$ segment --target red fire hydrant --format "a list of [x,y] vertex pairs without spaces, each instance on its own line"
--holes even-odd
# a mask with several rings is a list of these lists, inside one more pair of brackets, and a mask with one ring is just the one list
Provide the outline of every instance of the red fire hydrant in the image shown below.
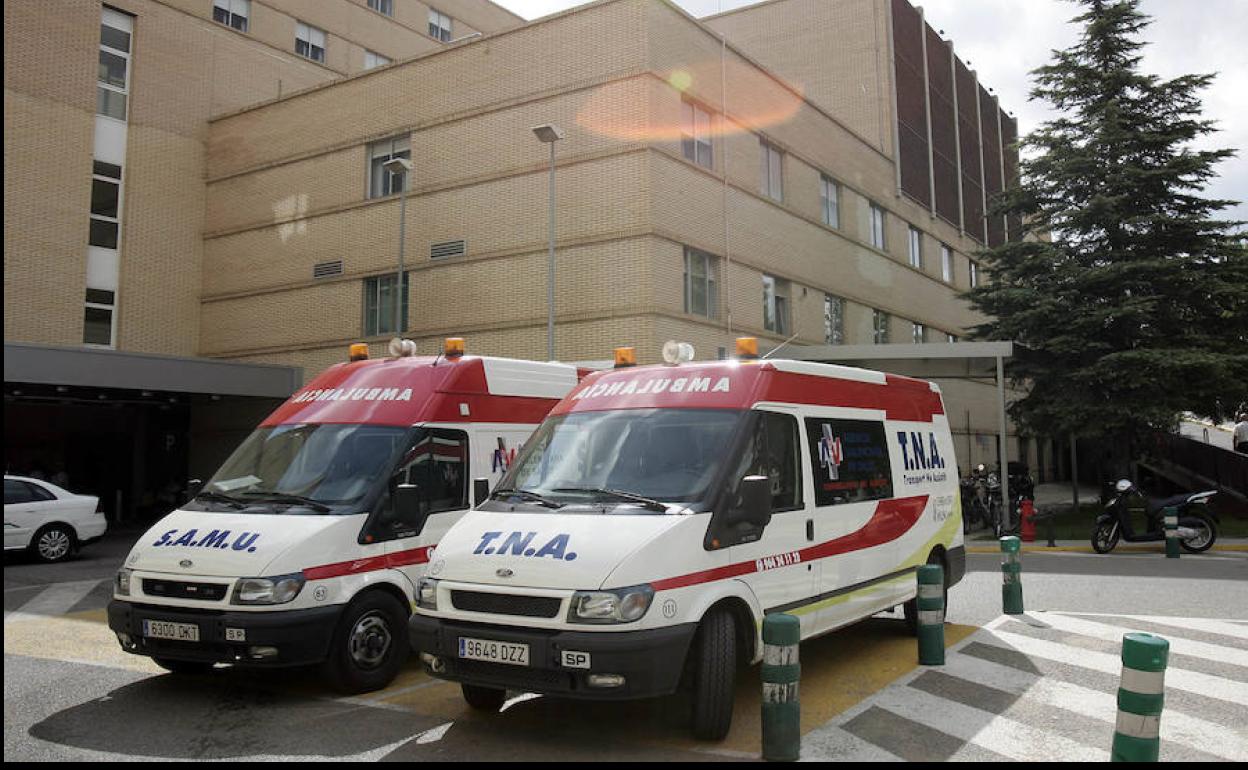
[[1035,542],[1035,536],[1034,506],[1031,500],[1025,498],[1020,501],[1020,532],[1021,540],[1025,542]]

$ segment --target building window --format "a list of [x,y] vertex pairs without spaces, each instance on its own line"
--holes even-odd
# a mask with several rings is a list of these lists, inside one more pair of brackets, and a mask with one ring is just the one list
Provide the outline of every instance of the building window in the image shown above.
[[452,18],[432,8],[429,11],[429,35],[434,38],[442,42],[449,42],[452,38]]
[[681,139],[682,143],[682,155],[687,159],[705,168],[713,168],[713,149],[711,135],[711,117],[709,113],[689,101],[682,101]]
[[761,161],[761,190],[763,194],[777,201],[783,200],[783,153],[764,139],[760,139]]
[[393,61],[387,57],[366,49],[364,68],[366,70],[390,64]]
[[408,329],[408,302],[410,274],[405,272],[403,276],[403,282],[401,294],[401,312],[400,329],[394,329],[396,275],[392,273],[364,280],[364,336],[371,336],[399,333]]
[[873,321],[873,339],[875,344],[887,344],[889,341],[889,335],[890,317],[888,313],[878,310],[874,310]]
[[684,312],[711,318],[716,317],[718,302],[717,294],[715,256],[687,247],[684,251]]
[[832,228],[839,228],[839,207],[840,185],[826,176],[822,176],[820,185],[821,195],[822,222]]
[[921,231],[912,226],[908,226],[909,254],[909,265],[918,269],[922,269],[923,265],[922,256],[922,236]]
[[368,0],[368,7],[373,10],[388,16],[393,16],[394,12],[394,7],[393,0]]
[[[401,136],[369,144],[369,198],[381,198],[399,192],[400,176],[386,170],[383,165],[392,158],[411,158],[409,136]],[[410,180],[406,185],[407,189],[411,189]]]
[[969,270],[969,283],[971,288],[977,287],[979,283],[978,272],[978,264],[972,260],[968,260]]
[[764,274],[763,278],[764,298],[764,325],[767,330],[782,335],[788,334],[790,329],[789,304],[790,285],[788,281]]
[[295,49],[297,54],[318,62],[325,62],[325,31],[298,21]]
[[845,299],[825,293],[824,300],[824,320],[825,342],[830,345],[844,344],[844,321]]
[[85,295],[85,305],[83,335],[83,344],[114,347],[114,326],[115,292],[88,288]]
[[127,120],[128,81],[132,23],[130,17],[115,12],[105,15],[101,23],[101,32],[97,86],[97,114],[123,121]]
[[95,161],[92,184],[89,237],[89,245],[111,249],[118,249],[121,202],[121,166]]
[[213,15],[214,21],[242,32],[247,32],[250,12],[250,0],[214,0]]
[[947,283],[953,282],[953,258],[951,249],[946,245],[942,243],[941,248],[942,272],[942,279]]
[[912,325],[912,330],[913,342],[916,344],[921,344],[926,342],[926,327],[922,324],[915,322]]
[[885,228],[886,216],[885,210],[881,207],[874,203],[870,203],[869,207],[870,219],[870,245],[881,250],[886,250]]
[[951,333],[947,333],[947,343],[958,343],[958,337]]

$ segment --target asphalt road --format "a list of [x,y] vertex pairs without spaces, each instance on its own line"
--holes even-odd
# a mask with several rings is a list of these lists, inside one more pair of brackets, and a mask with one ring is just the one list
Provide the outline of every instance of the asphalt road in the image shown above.
[[[518,695],[503,714],[485,715],[467,710],[455,685],[428,678],[412,663],[387,690],[355,698],[335,697],[309,671],[251,672],[224,668],[199,678],[168,675],[146,659],[122,653],[102,620],[111,578],[138,533],[111,536],[65,565],[49,566],[5,556],[5,761],[290,760],[721,761],[757,758],[760,738],[758,668],[740,671],[733,731],[723,744],[698,744],[687,736],[687,702],[679,697],[626,704],[592,704]],[[953,647],[946,672],[920,669],[900,619],[886,614],[801,646],[803,757],[810,759],[1095,759],[1107,749],[1106,730],[1112,730],[1113,673],[1072,670],[1088,656],[1099,656],[1106,671],[1116,670],[1112,651],[1119,621],[1183,633],[1220,643],[1248,655],[1248,635],[1222,636],[1191,628],[1200,620],[1235,633],[1248,618],[1248,552],[1216,552],[1169,561],[1159,554],[1026,553],[1023,558],[1025,604],[1036,615],[1026,624],[1001,617],[1001,576],[997,554],[969,554],[966,578],[951,590],[945,642]],[[1248,704],[1201,701],[1202,695],[1178,693],[1197,715],[1226,722],[1232,736],[1223,748],[1191,739],[1164,752],[1163,759],[1248,758]],[[1245,688],[1248,667],[1219,660],[1198,662],[1213,688]],[[1087,679],[1104,692],[1085,691],[1071,703],[1037,704],[1028,693],[1057,697]],[[1043,656],[1008,670],[1007,648],[1039,649]],[[1108,618],[1102,626],[1077,613],[1155,616],[1149,622]],[[914,704],[939,705],[933,716]],[[1091,709],[1097,720],[1070,715]],[[998,700],[1000,712],[982,710]]]

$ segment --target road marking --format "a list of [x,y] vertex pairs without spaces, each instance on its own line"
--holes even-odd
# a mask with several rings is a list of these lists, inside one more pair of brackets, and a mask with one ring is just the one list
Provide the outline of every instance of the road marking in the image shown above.
[[[1046,613],[1043,618],[1055,628],[1098,639],[1121,643],[1124,633],[1131,630],[1146,630],[1142,628],[1134,629],[1127,628],[1121,623],[1113,623],[1108,616],[1101,620],[1091,616],[1085,617],[1055,613]],[[1193,656],[1248,667],[1248,649],[1229,647],[1177,636],[1172,633],[1161,633],[1169,641],[1171,653]],[[1166,626],[1168,630],[1185,631],[1172,626]],[[1141,620],[1139,621],[1155,628],[1156,624]],[[1120,621],[1124,618],[1113,618]]]
[[6,614],[4,620],[5,626],[11,623],[64,615],[101,584],[101,580],[53,583],[14,611]]

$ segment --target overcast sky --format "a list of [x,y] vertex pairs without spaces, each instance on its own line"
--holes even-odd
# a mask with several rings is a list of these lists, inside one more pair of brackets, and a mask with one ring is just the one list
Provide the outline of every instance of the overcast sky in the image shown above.
[[[1165,78],[1194,73],[1219,73],[1213,85],[1202,94],[1206,116],[1218,121],[1221,130],[1200,144],[1200,148],[1227,147],[1240,149],[1240,156],[1219,164],[1219,177],[1206,191],[1204,195],[1241,201],[1237,207],[1223,211],[1222,218],[1248,221],[1248,0],[1142,0],[1141,10],[1154,20],[1145,31],[1144,71]],[[1003,106],[1019,118],[1021,133],[1027,133],[1049,117],[1047,104],[1029,101],[1030,71],[1051,61],[1051,50],[1069,47],[1075,40],[1079,30],[1067,21],[1080,13],[1075,3],[1058,0],[910,0],[925,9],[927,20],[935,29],[944,29],[961,59],[970,61],[985,85],[995,88]],[[576,0],[494,0],[529,20],[582,4]],[[674,0],[694,17],[753,4],[755,0]]]

